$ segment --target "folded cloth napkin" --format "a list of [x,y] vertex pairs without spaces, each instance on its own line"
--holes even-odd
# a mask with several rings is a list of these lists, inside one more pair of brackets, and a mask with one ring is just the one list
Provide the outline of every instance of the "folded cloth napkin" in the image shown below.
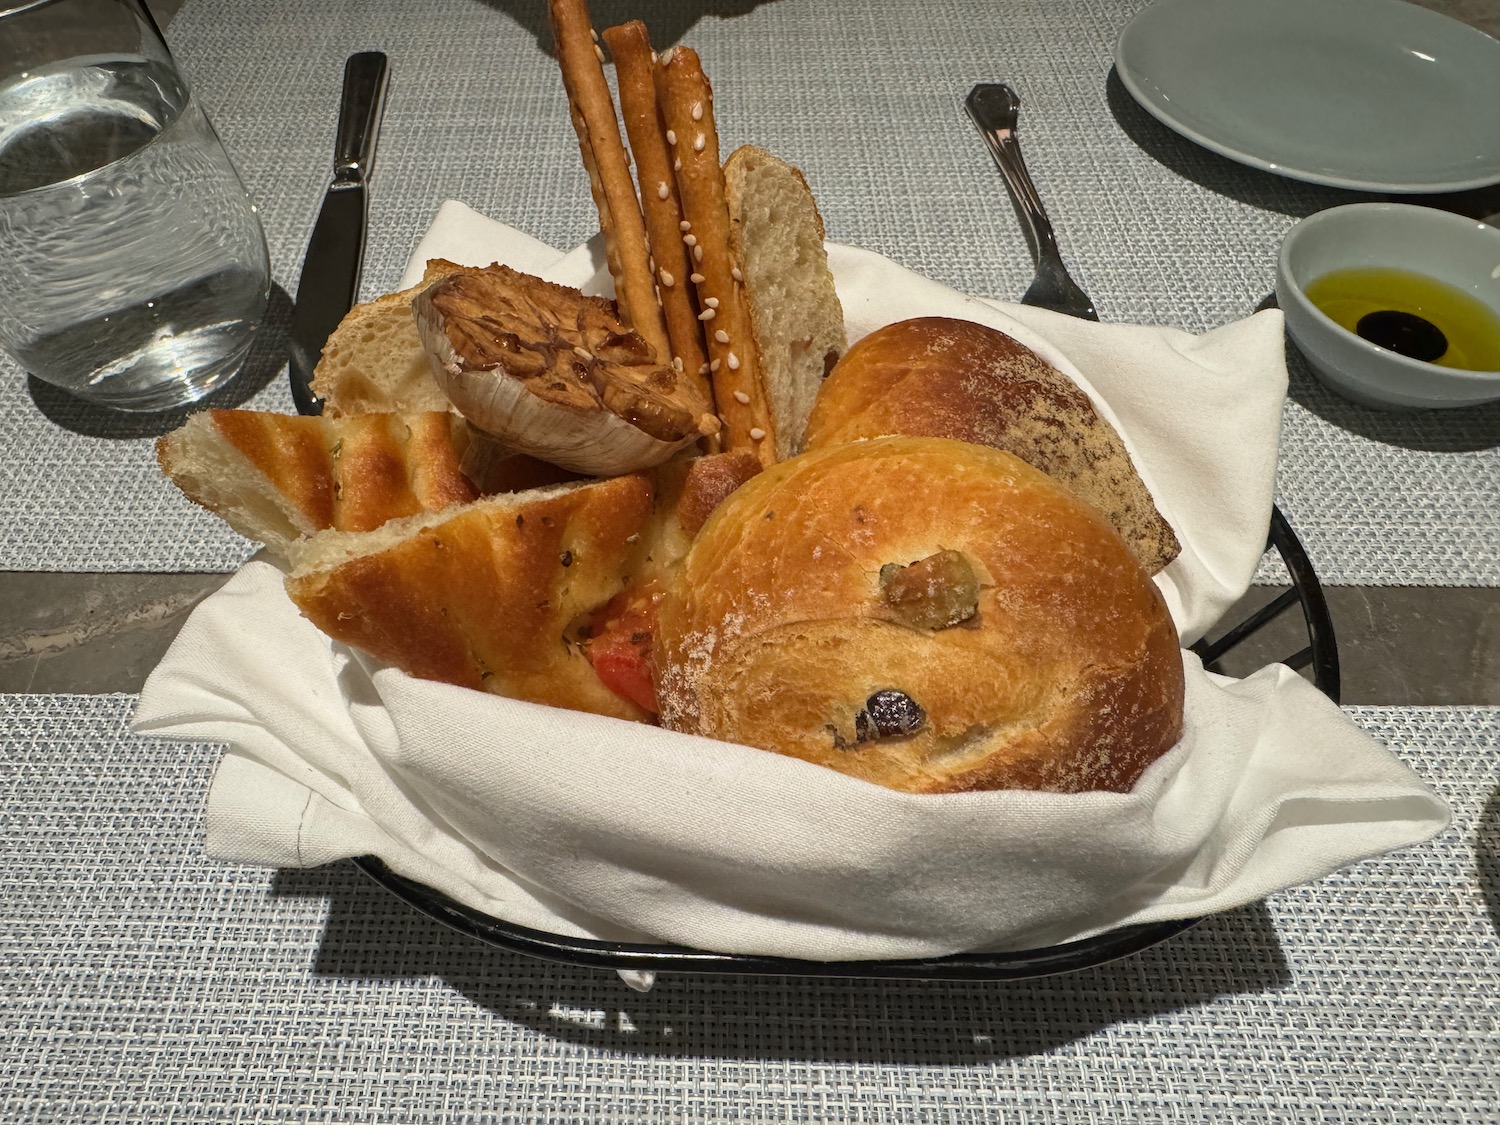
[[[1241,905],[1366,857],[1427,839],[1448,822],[1444,804],[1301,677],[1277,665],[1239,682],[1208,674],[1188,651],[1185,737],[1126,794],[999,792],[935,796],[900,794],[782,756],[606,718],[566,712],[413,679],[328,639],[297,613],[272,565],[254,561],[196,610],[140,695],[136,730],[229,744],[208,797],[208,851],[227,860],[302,867],[366,853],[466,905],[507,921],[568,936],[678,943],[709,949],[823,960],[909,957],[1044,946],[1133,923],[1191,916]],[[1284,379],[1279,315],[1265,313],[1199,338],[1168,330],[1100,325],[964,298],[873,255],[834,245],[829,251],[853,338],[884,322],[920,313],[972,317],[1011,332],[1079,380],[1124,435],[1185,550],[1160,579],[1184,636],[1198,635],[1246,585],[1263,547]],[[455,204],[446,204],[412,259],[414,273],[428,257],[509,264],[567,283],[604,288],[595,247],[563,255]]]

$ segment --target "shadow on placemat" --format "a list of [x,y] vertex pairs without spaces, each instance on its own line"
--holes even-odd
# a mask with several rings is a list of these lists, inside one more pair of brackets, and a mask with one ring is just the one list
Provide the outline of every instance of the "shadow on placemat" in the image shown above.
[[1260,209],[1301,217],[1335,206],[1384,198],[1376,195],[1296,181],[1233,161],[1185,138],[1158,121],[1133,98],[1112,66],[1106,80],[1106,95],[1111,114],[1128,137],[1148,155],[1178,175],[1216,193]]
[[1287,367],[1290,380],[1288,396],[1308,411],[1345,430],[1386,445],[1431,452],[1459,452],[1485,450],[1500,445],[1500,402],[1474,406],[1393,412],[1371,409],[1343,398],[1324,386],[1312,372],[1294,344],[1287,340]]
[[123,412],[91,403],[29,375],[27,388],[37,409],[57,426],[85,436],[124,440],[159,436],[180,427],[189,415],[203,409],[240,407],[270,383],[287,366],[288,332],[292,302],[283,289],[273,285],[265,322],[257,334],[244,369],[230,381],[201,400],[171,410],[155,412]]
[[1040,979],[1009,982],[928,982],[716,975],[662,974],[649,994],[632,993],[612,972],[555,964],[487,946],[405,906],[346,863],[312,870],[281,870],[272,885],[277,895],[327,897],[330,906],[314,971],[340,978],[400,979],[436,976],[483,1009],[552,1038],[606,1050],[727,1058],[789,1058],[867,1062],[959,1063],[1033,1054],[1089,1036],[1104,1027],[1207,1003],[1221,995],[1279,989],[1291,980],[1269,913],[1259,904],[1213,916],[1159,946],[1095,969]]
[[[722,18],[744,15],[773,0],[659,0],[646,7],[637,0],[591,0],[588,6],[592,25],[601,30],[639,18],[645,23],[653,46],[659,49],[678,43],[702,17]],[[540,48],[550,53],[553,48],[553,37],[544,3],[539,0],[482,0],[487,6],[503,12],[536,37]]]

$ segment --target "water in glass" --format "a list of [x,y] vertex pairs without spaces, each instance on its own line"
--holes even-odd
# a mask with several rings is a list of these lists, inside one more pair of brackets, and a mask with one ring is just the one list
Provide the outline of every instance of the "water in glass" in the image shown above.
[[124,409],[158,411],[198,399],[240,370],[265,311],[270,287],[266,243],[257,215],[217,137],[171,63],[140,57],[84,57],[19,74],[0,88],[0,343],[29,371],[86,398]]

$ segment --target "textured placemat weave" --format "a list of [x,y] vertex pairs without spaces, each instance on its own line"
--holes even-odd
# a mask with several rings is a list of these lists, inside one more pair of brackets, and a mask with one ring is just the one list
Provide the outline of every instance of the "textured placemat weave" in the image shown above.
[[[718,117],[727,147],[754,139],[803,167],[817,192],[831,238],[872,249],[974,295],[1018,297],[1030,277],[1029,255],[997,175],[960,105],[974,81],[1005,78],[1021,89],[1027,158],[1060,231],[1065,252],[1106,318],[1206,330],[1248,314],[1271,293],[1277,243],[1297,216],[1365,196],[1292,182],[1234,164],[1178,138],[1137,108],[1111,70],[1113,41],[1141,0],[939,0],[918,4],[830,4],[807,0],[701,5],[678,0],[636,6],[596,2],[599,23],[644,14],[659,46],[684,38],[699,50],[716,85]],[[306,0],[191,0],[167,30],[175,51],[262,207],[281,297],[248,386],[263,385],[254,406],[290,409],[276,347],[325,178],[342,60],[350,50],[378,48],[392,56],[392,85],[373,189],[367,296],[386,290],[440,201],[452,196],[562,248],[584,240],[596,227],[539,3],[456,0],[322,4]],[[1329,583],[1493,584],[1500,580],[1500,408],[1396,417],[1363,410],[1325,393],[1294,360],[1280,484],[1282,504]],[[232,570],[251,547],[176,495],[153,470],[148,425],[75,408],[7,366],[0,367],[0,569]]]
[[212,863],[201,856],[201,807],[216,748],[145,740],[126,732],[132,697],[0,696],[0,874],[6,887],[0,936],[0,1018],[8,1030],[0,1118],[11,1122],[324,1121],[437,1122],[804,1122],[1193,1121],[1483,1122],[1500,1120],[1500,1038],[1494,1001],[1500,989],[1500,709],[1350,709],[1453,804],[1455,822],[1440,838],[1205,922],[1163,946],[1093,971],[1022,983],[972,984],[664,976],[642,996],[608,973],[553,965],[485,947],[412,912],[347,865],[281,874]]

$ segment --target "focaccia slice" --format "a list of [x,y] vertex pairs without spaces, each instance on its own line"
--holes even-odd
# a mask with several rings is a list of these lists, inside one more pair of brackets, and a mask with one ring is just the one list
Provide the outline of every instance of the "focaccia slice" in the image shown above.
[[363,414],[339,418],[301,416],[243,410],[206,410],[193,415],[181,428],[157,440],[157,457],[162,470],[190,499],[220,516],[236,531],[284,555],[296,539],[329,528],[360,533],[380,527],[390,520],[474,500],[479,493],[461,470],[462,420],[447,412]]
[[328,635],[416,676],[522,700],[645,722],[651,715],[603,686],[584,653],[588,616],[623,590],[648,547],[655,489],[647,475],[633,475],[604,480],[567,483],[510,495],[482,499],[453,511],[396,520],[370,533],[323,532],[294,546],[287,592],[308,619]]

